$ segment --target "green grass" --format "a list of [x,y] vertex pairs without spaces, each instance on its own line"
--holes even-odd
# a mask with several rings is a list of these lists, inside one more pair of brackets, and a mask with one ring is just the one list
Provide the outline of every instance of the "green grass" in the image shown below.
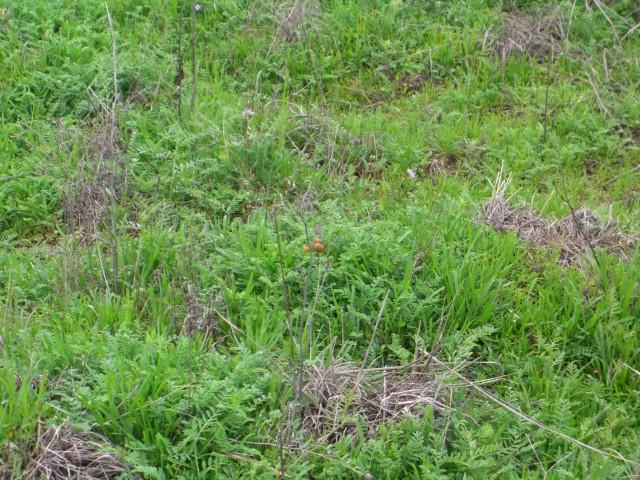
[[[437,349],[442,360],[469,363],[463,373],[474,380],[501,377],[486,388],[531,417],[580,441],[637,462],[640,457],[640,259],[637,246],[627,262],[601,251],[581,268],[557,266],[557,251],[533,249],[514,235],[494,231],[476,221],[480,204],[491,196],[490,182],[501,168],[512,175],[513,203],[526,202],[553,218],[571,212],[563,195],[605,217],[610,210],[625,232],[639,233],[640,164],[640,29],[620,42],[597,6],[567,1],[558,4],[566,28],[571,17],[570,39],[549,67],[533,58],[511,58],[503,68],[482,43],[488,27],[495,31],[511,2],[480,1],[440,2],[353,0],[319,2],[293,43],[278,36],[279,15],[293,2],[226,0],[204,3],[196,17],[197,103],[191,112],[191,14],[185,2],[181,48],[185,56],[181,119],[175,84],[179,4],[175,1],[111,1],[122,103],[117,108],[120,158],[126,169],[126,193],[89,243],[65,221],[65,203],[82,172],[90,177],[97,163],[95,144],[101,110],[95,96],[113,101],[111,37],[104,4],[96,0],[0,2],[0,441],[3,459],[18,479],[39,426],[70,421],[77,429],[102,433],[136,473],[146,478],[276,478],[284,455],[285,478],[477,478],[629,478],[640,473],[639,466],[591,452],[522,420],[470,389],[456,389],[451,412],[432,411],[385,425],[373,436],[360,422],[356,434],[329,445],[296,432],[297,446],[279,452],[282,428],[298,429],[288,418],[299,357],[288,331],[288,314],[295,326],[315,300],[313,324],[301,337],[311,347],[306,360],[325,361],[335,352],[358,365],[373,339],[368,357],[372,366],[407,363],[416,348]],[[220,312],[215,338],[183,336],[187,285],[195,286],[203,304]],[[620,38],[638,22],[635,1],[617,1],[606,10]],[[455,169],[434,179],[411,180],[406,173],[444,155],[455,160]],[[306,229],[326,242],[324,255],[305,255]],[[411,94],[400,86],[406,75],[424,75],[425,87]],[[555,3],[534,0],[515,2],[523,12],[549,10]],[[307,191],[314,209],[301,217],[298,206]],[[549,117],[546,144],[542,140],[547,84]],[[373,328],[387,290],[390,296],[377,331]],[[288,292],[289,314],[282,294],[281,266]],[[117,273],[112,262],[113,240],[117,239]],[[276,209],[282,254],[273,222]]]

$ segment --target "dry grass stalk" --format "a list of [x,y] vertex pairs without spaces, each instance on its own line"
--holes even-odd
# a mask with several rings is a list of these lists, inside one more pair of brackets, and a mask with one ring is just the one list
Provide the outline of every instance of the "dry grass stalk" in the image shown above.
[[562,18],[557,11],[553,13],[536,15],[519,12],[508,13],[503,17],[501,27],[494,33],[488,30],[485,36],[495,57],[500,59],[502,65],[504,66],[512,55],[519,55],[542,60],[550,57],[552,53],[559,52],[558,41],[564,37]]
[[406,95],[422,91],[429,80],[429,76],[425,74],[417,74],[413,75],[411,74],[405,73],[400,79],[398,83],[398,94],[402,95]]
[[110,169],[98,169],[100,165],[96,165],[94,173],[88,174],[82,166],[79,176],[72,181],[68,192],[62,199],[65,223],[85,242],[90,242],[94,240],[99,227],[105,223],[109,207],[112,201],[117,201],[123,193],[124,187],[124,182],[120,174]]
[[315,194],[310,185],[305,192],[305,193],[300,196],[297,203],[298,209],[301,215],[308,215],[312,213],[316,210]]
[[2,458],[0,458],[0,480],[10,480],[11,476],[11,471],[10,466],[6,464]]
[[420,169],[420,174],[424,177],[433,179],[437,177],[446,175],[453,170],[454,170],[457,164],[457,159],[452,155],[437,155],[430,161]]
[[427,352],[423,351],[424,355],[433,360],[436,365],[440,366],[443,370],[462,382],[462,385],[469,387],[501,408],[527,423],[547,432],[565,441],[569,442],[593,453],[601,455],[607,458],[613,458],[621,461],[636,468],[640,467],[640,463],[629,459],[612,449],[605,450],[595,447],[565,433],[553,427],[547,425],[526,414],[511,404],[503,400],[482,387],[481,383],[473,381],[467,378],[459,372],[452,369]]
[[284,3],[276,14],[276,21],[278,25],[276,32],[277,37],[287,42],[292,43],[298,41],[302,33],[310,18],[316,16],[318,12],[316,3],[309,0],[294,0],[292,5],[288,2]]
[[75,432],[68,424],[64,423],[59,426],[52,426],[44,430],[40,428],[37,435],[35,447],[28,461],[22,478],[26,480],[44,479],[51,480],[65,480],[69,479],[88,480],[102,480],[113,479],[128,472],[127,466],[111,452],[106,439],[94,433]]
[[[185,290],[184,301],[184,305],[186,312],[182,327],[184,334],[190,337],[195,336],[198,332],[203,334],[206,338],[212,335],[216,336],[219,333],[217,323],[212,311],[203,305],[196,287],[187,283]],[[217,303],[222,302],[221,298],[216,297],[212,300]]]
[[548,220],[538,215],[528,206],[513,207],[506,193],[512,177],[503,178],[501,169],[493,186],[492,198],[481,208],[480,220],[501,232],[512,231],[520,238],[536,246],[549,247],[559,247],[560,251],[558,262],[562,266],[581,265],[584,258],[593,248],[600,248],[621,258],[628,259],[628,253],[634,246],[637,239],[620,231],[611,215],[603,222],[594,212],[582,206],[560,220]]
[[305,370],[305,381],[303,392],[307,400],[303,421],[304,428],[314,436],[333,442],[346,435],[354,433],[359,422],[363,422],[373,434],[382,423],[396,420],[405,415],[420,415],[426,406],[430,406],[439,412],[448,408],[443,401],[448,395],[451,385],[449,381],[452,376],[444,374],[444,370],[427,364],[426,357],[422,356],[414,363],[403,366],[391,366],[380,368],[363,369],[352,363],[337,359],[329,365],[316,364],[308,366]]
[[72,231],[79,233],[82,240],[86,242],[93,241],[98,230],[106,221],[109,208],[120,200],[126,189],[126,168],[121,161],[121,149],[119,143],[116,119],[111,107],[103,100],[94,94],[94,98],[101,105],[102,110],[96,117],[92,123],[91,128],[86,140],[87,159],[86,163],[91,171],[87,173],[87,166],[81,163],[79,175],[72,180],[69,188],[62,200],[65,221]]

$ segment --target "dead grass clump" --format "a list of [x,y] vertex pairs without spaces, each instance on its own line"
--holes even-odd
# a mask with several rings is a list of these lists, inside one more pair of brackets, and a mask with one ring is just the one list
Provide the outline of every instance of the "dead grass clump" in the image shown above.
[[429,76],[425,74],[418,74],[414,75],[406,73],[402,76],[398,82],[397,95],[408,95],[422,91],[426,85],[429,80]]
[[110,170],[104,168],[95,172],[90,177],[82,170],[76,179],[72,181],[68,192],[64,196],[62,200],[64,211],[64,220],[71,230],[78,233],[80,239],[86,242],[91,242],[99,228],[104,222],[109,205],[121,197],[123,186],[123,182],[117,174]]
[[558,41],[564,37],[562,19],[558,10],[549,14],[530,14],[522,12],[507,13],[503,18],[501,27],[493,34],[489,29],[485,35],[485,42],[489,42],[490,48],[496,58],[500,59],[502,65],[504,66],[510,57],[514,55],[525,56],[542,60],[548,58],[554,51],[559,53]]
[[634,238],[621,232],[610,214],[606,221],[602,221],[596,214],[587,208],[581,207],[559,220],[547,220],[536,213],[528,206],[513,207],[510,202],[511,198],[505,195],[512,177],[503,179],[501,170],[493,186],[492,198],[480,209],[480,220],[501,232],[512,231],[520,238],[534,245],[560,249],[558,262],[562,266],[581,265],[584,257],[595,249],[602,249],[626,260],[635,243]]
[[0,480],[9,480],[11,477],[10,466],[6,465],[2,458],[0,458]]
[[455,169],[457,162],[456,156],[451,155],[437,155],[419,170],[422,176],[428,178],[437,178],[435,177],[446,175]]
[[[184,305],[186,313],[182,326],[182,330],[186,336],[192,337],[201,332],[206,338],[212,335],[217,336],[218,328],[216,320],[212,311],[203,304],[198,291],[196,287],[191,284],[187,284],[185,288],[184,301]],[[217,298],[213,301],[219,301]]]
[[457,158],[452,155],[437,155],[428,162],[416,168],[410,168],[406,171],[409,178],[415,180],[430,179],[434,181],[438,178],[449,174],[457,167]]
[[80,233],[81,239],[88,242],[92,241],[98,229],[104,222],[108,208],[118,202],[126,189],[126,181],[125,168],[117,159],[121,152],[117,140],[117,134],[112,120],[106,115],[100,115],[94,123],[87,139],[87,146],[88,160],[80,166],[80,172],[70,183],[68,191],[62,198],[65,223],[70,227],[72,231]]
[[372,433],[384,422],[396,420],[405,415],[420,415],[426,406],[430,406],[439,411],[449,408],[443,401],[448,397],[451,386],[451,377],[447,372],[428,360],[427,355],[408,365],[363,369],[351,363],[337,360],[327,366],[319,364],[312,365],[306,368],[303,392],[308,401],[304,411],[303,427],[315,437],[334,442],[346,435],[353,434],[361,422]]
[[580,259],[593,248],[602,249],[624,259],[628,259],[628,252],[634,247],[635,239],[619,230],[616,222],[610,214],[604,222],[592,211],[584,207],[580,207],[570,214],[559,220],[553,225],[561,238],[565,239],[561,249],[559,262],[564,265],[569,265],[579,263]]
[[304,216],[313,213],[316,209],[316,195],[310,185],[303,194],[298,196],[297,202],[297,207],[300,214]]
[[92,124],[88,137],[88,149],[91,156],[101,162],[111,158],[121,153],[118,138],[117,126],[114,122],[109,112],[102,112],[97,115]]
[[289,1],[284,3],[276,14],[276,21],[277,25],[276,36],[280,39],[290,43],[298,41],[301,36],[310,19],[317,16],[318,12],[316,3],[309,0],[294,0],[292,4]]
[[111,451],[108,440],[94,433],[76,432],[66,422],[59,426],[52,426],[44,430],[39,429],[36,440],[34,449],[27,461],[23,476],[25,480],[45,479],[50,480],[65,480],[69,479],[94,480],[114,479],[129,471],[124,463],[115,456]]

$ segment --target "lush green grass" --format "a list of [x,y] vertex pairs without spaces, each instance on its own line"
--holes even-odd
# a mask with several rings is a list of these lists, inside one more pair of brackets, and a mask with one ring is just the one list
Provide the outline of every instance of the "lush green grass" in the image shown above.
[[[558,13],[572,32],[549,68],[535,59],[513,58],[503,67],[482,44],[488,27],[494,31],[511,3],[476,0],[445,2],[352,0],[319,2],[292,43],[278,35],[279,19],[292,2],[228,0],[204,3],[196,18],[197,100],[191,112],[190,6],[184,8],[182,119],[179,115],[175,81],[179,6],[176,1],[111,1],[122,103],[117,108],[120,160],[127,172],[126,193],[92,242],[87,242],[65,222],[65,201],[81,174],[97,166],[95,143],[102,111],[96,99],[113,96],[111,38],[104,4],[96,0],[0,2],[0,444],[16,478],[39,425],[70,421],[76,428],[98,432],[110,440],[134,471],[147,478],[276,478],[282,462],[278,439],[287,419],[299,357],[292,345],[280,280],[283,268],[294,327],[301,321],[306,297],[316,302],[312,328],[303,332],[309,360],[325,360],[338,350],[347,360],[362,362],[386,291],[390,296],[367,358],[373,366],[408,362],[416,348],[436,348],[444,361],[471,361],[464,374],[478,380],[501,376],[489,390],[538,421],[590,445],[640,462],[640,284],[638,248],[627,262],[601,251],[582,268],[557,266],[557,252],[534,250],[513,235],[495,232],[477,222],[478,205],[491,195],[490,183],[502,166],[512,176],[513,203],[526,202],[556,218],[570,213],[565,197],[604,216],[611,210],[625,232],[639,232],[640,164],[640,29],[618,42],[603,12],[582,2],[560,2]],[[301,436],[297,447],[284,451],[286,478],[470,478],[630,478],[640,467],[582,449],[513,415],[471,390],[460,388],[451,400],[454,409],[388,424],[372,437],[364,428],[332,445]],[[194,286],[202,301],[219,312],[215,339],[182,335],[181,328],[188,309],[187,285]],[[638,22],[635,2],[621,0],[605,8],[620,38]],[[406,173],[442,156],[455,159],[455,169],[434,179],[411,180]],[[306,229],[326,242],[324,255],[305,255]],[[548,11],[556,4],[530,0],[515,3],[524,12]],[[402,85],[407,75],[423,75],[425,87],[410,94]],[[315,208],[301,215],[299,204],[306,191]],[[542,142],[547,86],[549,118],[546,144]],[[112,254],[115,238],[118,269],[114,272]],[[276,210],[282,256],[274,224]]]

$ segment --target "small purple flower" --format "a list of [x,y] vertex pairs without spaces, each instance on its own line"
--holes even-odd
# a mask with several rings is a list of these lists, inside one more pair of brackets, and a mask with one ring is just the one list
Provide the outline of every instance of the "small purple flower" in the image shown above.
[[407,174],[410,179],[416,179],[417,175],[414,169],[410,168],[407,169]]
[[200,3],[195,3],[193,7],[195,12],[200,12],[202,9],[202,7]]
[[242,113],[243,118],[249,118],[253,116],[254,115],[254,111],[249,107],[245,108]]

